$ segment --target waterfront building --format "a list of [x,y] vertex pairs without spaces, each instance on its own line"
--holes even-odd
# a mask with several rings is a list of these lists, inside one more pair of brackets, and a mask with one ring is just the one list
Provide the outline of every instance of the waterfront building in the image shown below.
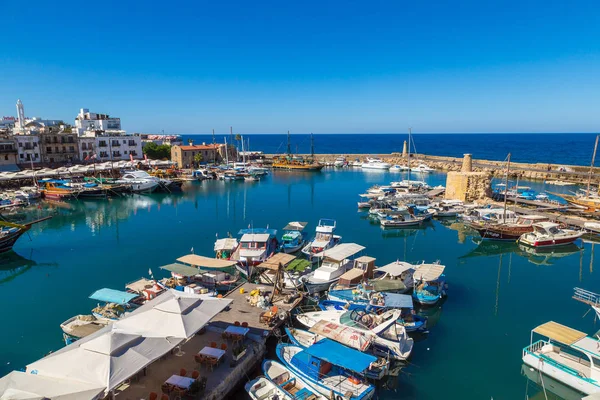
[[221,162],[225,157],[225,144],[208,144],[204,143],[201,145],[190,145],[184,146],[176,145],[171,148],[171,161],[176,163],[179,168],[182,168],[190,166],[196,163],[195,158],[198,154],[202,155],[202,163],[214,163]]
[[57,164],[71,163],[79,161],[79,155],[77,135],[63,126],[59,128],[51,127],[45,127],[39,134],[39,146],[41,150],[41,162],[52,165]]
[[4,131],[9,132],[13,130],[17,121],[15,117],[9,116],[4,116],[0,121],[0,130]]
[[139,134],[143,145],[147,143],[154,143],[158,145],[162,145],[165,144],[170,146],[179,145],[179,146],[183,145],[183,141],[181,135],[173,135],[151,134]]
[[14,140],[13,140],[7,136],[3,137],[0,137],[0,171],[4,172],[11,171],[19,171],[19,169],[16,164],[17,164],[17,151]]
[[41,162],[41,150],[39,144],[39,135],[23,134],[13,135],[14,142],[15,141],[18,154],[17,160],[18,164],[26,164],[37,163]]
[[74,130],[78,134],[80,144],[79,153],[79,157],[83,160],[96,154],[96,159],[102,161],[109,161],[130,160],[130,158],[139,159],[143,158],[142,149],[142,141],[140,135],[127,135],[125,131],[121,129],[121,119],[116,117],[111,117],[107,114],[92,113],[87,109],[82,108],[76,118]]

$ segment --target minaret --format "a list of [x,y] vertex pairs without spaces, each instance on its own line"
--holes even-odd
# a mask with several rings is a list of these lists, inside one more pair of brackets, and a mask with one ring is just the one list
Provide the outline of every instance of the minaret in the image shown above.
[[25,124],[24,109],[23,104],[19,98],[16,104],[18,123],[18,129],[23,130],[25,126]]

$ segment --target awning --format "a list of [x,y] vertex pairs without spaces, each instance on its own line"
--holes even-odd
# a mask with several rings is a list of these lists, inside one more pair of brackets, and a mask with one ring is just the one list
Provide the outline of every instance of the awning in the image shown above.
[[339,277],[340,281],[344,281],[346,280],[351,281],[355,279],[357,279],[363,276],[363,275],[367,272],[359,268],[354,268],[350,270],[349,270]]
[[312,268],[312,264],[310,261],[303,259],[299,259],[297,258],[288,264],[285,268],[286,271],[290,271],[303,272],[308,268]]
[[363,256],[356,258],[355,262],[367,263],[375,262],[376,258],[368,256]]
[[21,372],[13,371],[0,379],[0,400],[40,400],[44,399],[61,400],[89,400],[97,398],[104,390],[104,386],[76,381],[77,380],[59,379],[53,378]]
[[112,289],[104,288],[98,290],[88,297],[94,300],[117,304],[124,305],[128,303],[135,298],[139,296],[138,294],[130,293]]
[[179,258],[178,257],[177,261],[187,264],[203,268],[226,268],[234,266],[238,262],[231,260],[226,260],[207,257],[197,255],[193,254],[190,254]]
[[283,229],[283,230],[292,231],[302,231],[308,224],[308,222],[300,222],[294,221],[296,222],[289,222]]
[[342,243],[320,253],[315,256],[319,257],[323,257],[331,260],[340,262],[356,254],[365,249],[365,247],[354,243]]
[[413,279],[417,281],[433,281],[439,278],[444,272],[445,266],[438,264],[420,264],[417,268],[413,275]]
[[399,276],[406,271],[417,268],[412,264],[406,262],[400,261],[396,261],[382,267],[376,268],[375,271],[386,273],[393,277]]
[[369,283],[373,288],[373,290],[382,292],[391,291],[399,291],[406,290],[406,285],[400,280],[395,280],[384,279],[380,280],[373,280]]
[[350,348],[327,338],[324,338],[306,349],[304,351],[312,356],[355,372],[362,372],[368,369],[371,364],[377,361],[377,358],[373,356]]
[[411,295],[391,293],[383,293],[385,303],[385,307],[396,308],[413,308],[413,301]]
[[152,287],[157,283],[153,280],[150,280],[146,278],[140,278],[140,279],[129,283],[125,286],[127,290],[128,289],[134,292],[139,293],[148,288]]
[[169,271],[173,273],[184,277],[188,277],[197,275],[200,271],[196,267],[192,267],[187,265],[177,263],[174,263],[159,267],[162,269]]
[[237,240],[232,238],[225,238],[221,239],[218,239],[215,243],[214,247],[214,251],[227,250],[233,251],[236,247],[237,249],[238,244]]
[[278,270],[280,265],[284,267],[291,262],[296,259],[296,256],[290,254],[282,253],[277,253],[262,263],[258,265],[258,268],[261,268],[273,270]]
[[260,243],[268,241],[270,236],[269,234],[252,234],[249,233],[245,234],[241,237],[240,242],[260,242]]
[[534,332],[566,345],[570,345],[588,336],[584,333],[552,321],[550,321],[535,328],[533,331]]
[[370,345],[375,338],[375,336],[368,332],[359,331],[347,326],[324,320],[319,321],[308,330],[311,332],[317,334],[341,343],[345,345],[364,352]]

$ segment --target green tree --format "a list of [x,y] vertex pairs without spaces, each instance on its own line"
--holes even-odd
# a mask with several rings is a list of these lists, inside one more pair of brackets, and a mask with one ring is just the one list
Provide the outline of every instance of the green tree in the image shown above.
[[157,145],[156,143],[152,142],[148,142],[143,148],[144,155],[145,153],[149,159],[169,159],[171,155],[171,146],[165,144],[161,145]]
[[202,154],[199,153],[194,156],[194,160],[199,166],[200,164],[203,160],[203,158]]

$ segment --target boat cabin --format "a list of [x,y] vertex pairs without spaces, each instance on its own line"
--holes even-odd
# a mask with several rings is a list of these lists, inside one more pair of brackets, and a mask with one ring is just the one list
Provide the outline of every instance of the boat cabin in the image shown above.
[[516,224],[524,226],[530,226],[536,223],[544,222],[548,222],[549,218],[545,216],[539,215],[521,215],[517,217],[517,219]]
[[341,286],[350,286],[355,285],[365,280],[373,278],[373,273],[375,265],[375,258],[366,256],[362,256],[354,260],[354,264],[353,268],[348,271],[341,276],[338,283]]
[[561,232],[560,225],[556,223],[550,222],[541,222],[537,223],[533,223],[532,225],[534,230],[534,233],[542,235],[556,235],[560,233]]
[[277,230],[271,229],[241,229],[238,234],[241,235],[239,242],[239,258],[241,262],[254,265],[263,261],[277,249],[278,242],[276,238]]
[[238,248],[239,244],[237,240],[233,238],[222,238],[224,239],[219,239],[215,241],[214,248],[216,258],[221,259],[230,259],[234,251]]
[[93,315],[97,318],[118,319],[126,312],[132,311],[140,306],[144,300],[141,296],[135,293],[131,293],[107,288],[103,288],[96,291],[89,296],[89,298],[100,302],[97,307],[93,309]]

